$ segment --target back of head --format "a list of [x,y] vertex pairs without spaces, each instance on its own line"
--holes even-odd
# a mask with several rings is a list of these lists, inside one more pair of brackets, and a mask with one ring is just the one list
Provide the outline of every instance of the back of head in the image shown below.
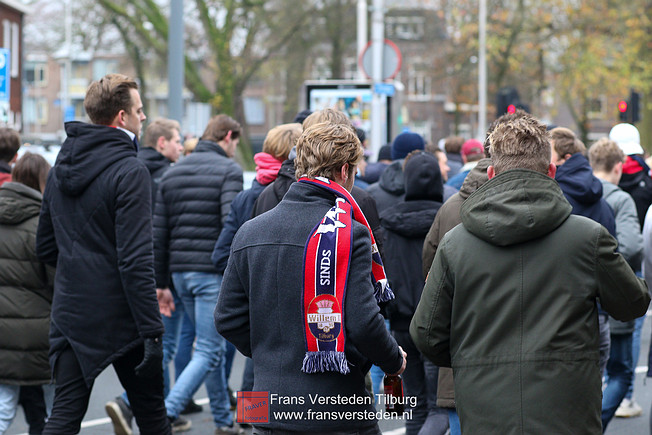
[[302,124],[305,119],[311,114],[312,114],[312,111],[306,109],[301,111],[296,114],[292,122],[293,123],[297,123]]
[[180,133],[181,128],[179,123],[175,120],[164,118],[157,118],[148,125],[145,131],[145,135],[143,143],[143,146],[152,148],[156,148],[158,138],[162,136],[169,141],[173,136],[175,130]]
[[496,174],[512,169],[527,169],[547,174],[551,160],[550,136],[545,125],[530,115],[526,115],[504,123],[498,124],[488,138],[494,169]]
[[634,125],[626,123],[621,123],[614,126],[609,133],[609,138],[617,143],[625,155],[644,154],[644,151],[640,144],[640,135],[638,130]]
[[230,130],[231,133],[231,139],[238,139],[240,134],[241,128],[240,124],[228,115],[224,114],[220,114],[213,117],[209,122],[200,139],[210,141],[217,143],[223,140],[228,134]]
[[355,130],[349,118],[344,112],[330,108],[326,108],[312,113],[302,122],[303,129],[305,130],[316,124],[327,122],[329,123],[345,125],[352,129],[355,134]]
[[464,138],[457,136],[450,136],[445,139],[444,146],[446,153],[459,154],[461,153],[461,149],[464,142]]
[[433,153],[417,150],[412,152],[404,159],[403,172],[405,188],[405,200],[415,200],[419,199],[430,200],[441,202],[443,197],[443,183],[438,160]]
[[0,128],[0,160],[9,163],[15,157],[21,145],[21,142],[19,134],[17,131],[9,128]]
[[463,157],[465,157],[467,162],[471,162],[479,160],[485,157],[483,144],[479,140],[475,139],[470,139],[465,141],[462,147],[461,153]]
[[555,151],[561,158],[569,154],[572,155],[580,152],[584,152],[586,148],[582,142],[578,140],[574,132],[568,128],[562,127],[557,127],[549,131],[550,133]]
[[27,152],[16,162],[12,170],[12,181],[20,183],[38,191],[43,192],[45,187],[48,173],[51,167],[49,163],[40,155]]
[[267,134],[263,143],[262,152],[269,154],[278,160],[283,161],[287,159],[290,151],[295,145],[302,132],[302,126],[298,123],[291,123],[289,124],[282,124],[271,129]]
[[416,133],[410,132],[403,132],[394,139],[391,152],[392,160],[397,160],[405,158],[409,153],[415,150],[424,150],[425,146],[425,142],[422,136]]
[[387,145],[384,145],[379,149],[377,161],[389,160],[391,160],[391,145],[389,144],[385,144]]
[[490,145],[488,139],[490,135],[498,125],[507,122],[520,118],[524,116],[531,116],[529,113],[521,109],[516,109],[514,113],[506,113],[502,115],[493,121],[488,128],[486,134],[485,139],[483,144],[485,156],[491,158]]
[[590,164],[594,171],[605,172],[609,172],[614,168],[616,164],[625,160],[625,155],[616,142],[608,138],[603,137],[590,147],[588,153]]
[[200,138],[194,137],[185,140],[183,145],[184,147],[183,154],[184,156],[192,153],[196,147],[197,144]]
[[125,75],[119,74],[108,74],[99,80],[92,82],[88,88],[84,101],[84,107],[92,123],[100,125],[111,125],[116,116],[121,110],[128,111],[132,108],[132,103],[131,89],[137,90],[138,86],[136,82]]
[[324,177],[330,179],[347,163],[351,172],[363,156],[363,149],[355,132],[350,126],[326,122],[312,125],[303,131],[297,142],[296,149],[297,156],[295,160],[296,174],[297,179],[302,176],[315,177]]

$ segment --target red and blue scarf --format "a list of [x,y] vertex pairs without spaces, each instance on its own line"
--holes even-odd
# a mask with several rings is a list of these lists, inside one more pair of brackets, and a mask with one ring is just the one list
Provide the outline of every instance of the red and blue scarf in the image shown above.
[[378,302],[385,302],[395,298],[389,286],[373,234],[365,217],[355,200],[346,189],[339,184],[325,178],[312,178],[302,177],[298,181],[328,190],[336,196],[335,204],[315,227],[307,240],[304,255],[304,288],[302,302],[306,348],[302,371],[308,373],[334,371],[344,374],[350,373],[345,354],[344,306],[352,249],[352,219],[360,222],[368,228],[372,245],[372,265],[371,278],[374,285],[374,294]]

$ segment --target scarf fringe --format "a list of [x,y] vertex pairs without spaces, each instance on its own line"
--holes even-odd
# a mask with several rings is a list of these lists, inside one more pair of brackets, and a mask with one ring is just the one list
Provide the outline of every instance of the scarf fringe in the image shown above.
[[388,302],[394,299],[396,297],[388,284],[388,282],[386,279],[382,279],[374,284],[374,294],[376,301],[380,303],[383,302]]
[[347,374],[350,372],[345,353],[332,351],[319,351],[313,352],[307,351],[303,361],[302,371],[306,373],[314,373],[330,371],[334,371],[343,374]]

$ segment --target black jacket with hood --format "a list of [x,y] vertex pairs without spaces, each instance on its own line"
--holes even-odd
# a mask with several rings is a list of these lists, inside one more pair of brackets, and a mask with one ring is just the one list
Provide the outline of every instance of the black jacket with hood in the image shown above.
[[163,175],[171,166],[172,162],[169,160],[162,154],[155,149],[150,147],[141,147],[138,152],[138,157],[145,165],[150,173],[152,194],[151,196],[152,204],[152,209],[153,211],[155,202],[159,184]]
[[443,183],[437,159],[431,154],[423,152],[411,157],[407,164],[403,175],[405,182],[405,199],[393,207],[387,209],[380,215],[385,237],[385,266],[390,285],[396,297],[386,308],[392,330],[407,332],[413,314],[420,299],[424,283],[421,273],[421,258],[425,237],[429,230],[442,203],[443,191]]
[[164,333],[155,292],[153,260],[150,175],[143,163],[137,159],[135,146],[126,133],[115,128],[70,121],[66,126],[67,138],[48,177],[41,210],[36,243],[37,254],[42,261],[57,268],[54,285],[50,337],[50,361],[53,368],[61,350],[70,345],[75,353],[88,386],[104,368],[133,348],[143,343],[143,338],[159,336]]
[[405,192],[402,167],[403,163],[403,159],[392,162],[383,172],[378,182],[373,184],[367,189],[367,193],[375,200],[378,213],[381,214],[388,208],[395,206],[398,202],[404,199]]

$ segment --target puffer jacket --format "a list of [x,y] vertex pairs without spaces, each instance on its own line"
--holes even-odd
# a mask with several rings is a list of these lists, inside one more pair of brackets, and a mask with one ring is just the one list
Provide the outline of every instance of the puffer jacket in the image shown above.
[[170,272],[194,271],[199,272],[218,273],[211,260],[211,255],[230,211],[232,201],[243,188],[243,172],[239,165],[229,157],[219,144],[205,140],[200,140],[194,152],[169,169],[164,175],[160,183],[154,217],[154,241],[156,280],[158,289],[168,287]]
[[166,158],[163,154],[159,153],[156,149],[149,147],[141,147],[138,152],[138,157],[145,165],[150,173],[152,194],[152,212],[153,214],[158,186],[164,173],[169,169],[172,162]]
[[35,247],[36,232],[42,197],[41,193],[20,183],[14,182],[6,182],[0,188],[0,350],[0,384],[29,385],[42,385],[50,382],[50,368],[48,360],[49,345],[48,341],[54,269],[41,263],[36,256]]
[[463,434],[601,434],[602,430],[600,414],[602,397],[599,361],[598,298],[606,311],[617,319],[626,321],[645,314],[650,300],[645,282],[637,277],[616,249],[617,243],[604,227],[589,219],[571,214],[571,207],[554,180],[539,172],[517,169],[501,173],[474,192],[463,204],[461,210],[462,223],[445,235],[438,249],[410,328],[411,336],[422,353],[438,366],[452,366],[455,378],[455,396]]

